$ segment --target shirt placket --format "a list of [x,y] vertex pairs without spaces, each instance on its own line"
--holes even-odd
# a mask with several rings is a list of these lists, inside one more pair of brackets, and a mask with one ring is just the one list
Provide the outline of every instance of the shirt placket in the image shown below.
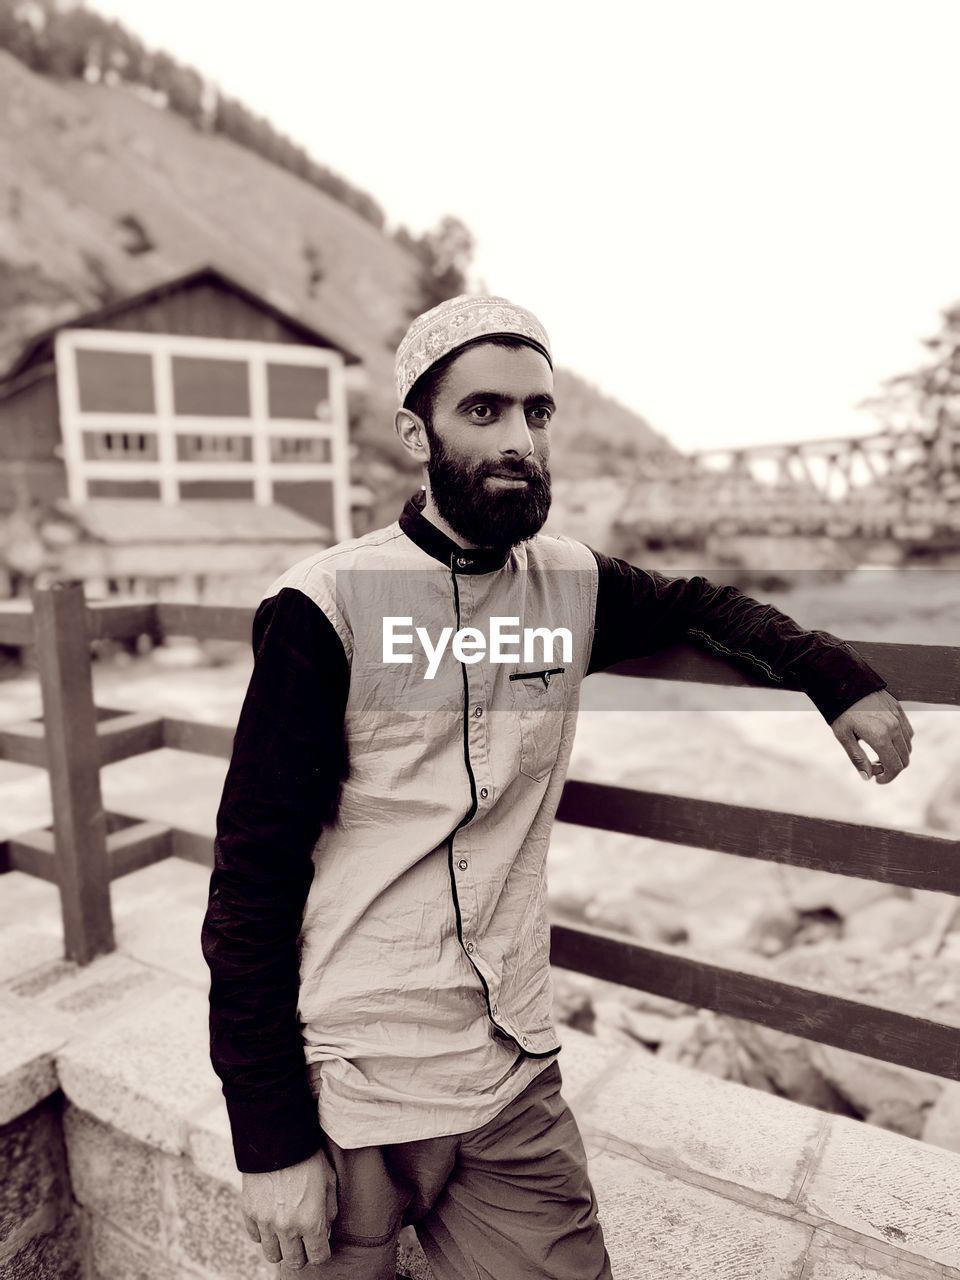
[[[484,1000],[496,1025],[524,1046],[528,1043],[499,1005],[500,976],[493,971],[484,954],[482,937],[478,934],[480,910],[473,862],[478,848],[473,824],[494,800],[489,746],[489,689],[481,663],[463,663],[465,683],[465,736],[467,763],[472,778],[476,807],[469,821],[455,832],[452,849],[453,867],[460,910],[463,948],[486,985]],[[458,628],[472,626],[476,615],[477,593],[470,577],[461,573],[458,577]],[[464,568],[470,563],[465,556],[455,560],[455,567]]]

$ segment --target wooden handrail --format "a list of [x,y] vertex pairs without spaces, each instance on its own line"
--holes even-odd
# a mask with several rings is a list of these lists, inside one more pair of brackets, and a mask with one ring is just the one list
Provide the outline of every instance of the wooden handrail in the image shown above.
[[[34,610],[0,604],[0,643],[36,644],[44,703],[44,719],[0,728],[0,757],[48,768],[54,804],[54,830],[28,832],[0,843],[0,870],[18,869],[55,881],[61,887],[67,954],[83,962],[112,946],[108,881],[171,855],[210,866],[214,852],[212,838],[163,825],[103,813],[98,774],[102,765],[163,746],[224,758],[231,756],[234,727],[116,709],[98,719],[90,681],[90,641],[147,634],[156,639],[179,634],[249,643],[253,612],[250,608],[129,601],[84,605],[80,584],[62,584],[34,596]],[[557,922],[551,934],[551,963],[950,1079],[960,1078],[960,1026],[915,1016],[871,1002],[712,963],[679,948],[642,946],[623,935]],[[570,779],[566,782],[557,815],[560,821],[960,896],[960,842],[934,836]],[[902,700],[960,705],[960,647],[850,642],[885,678],[892,693]],[[613,675],[722,685],[771,687],[768,678],[695,645],[685,644],[610,669]]]

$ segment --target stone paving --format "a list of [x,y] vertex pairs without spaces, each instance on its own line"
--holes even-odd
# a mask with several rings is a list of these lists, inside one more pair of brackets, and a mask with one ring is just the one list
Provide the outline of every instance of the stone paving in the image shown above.
[[[83,1212],[61,1218],[60,1234],[82,1233],[91,1276],[111,1280],[277,1276],[245,1237],[236,1214],[238,1185],[222,1098],[207,1056],[206,973],[197,941],[209,874],[201,868],[170,859],[115,882],[112,891],[120,950],[82,970],[59,959],[57,902],[54,888],[13,872],[0,880],[0,1127],[66,1096],[62,1118],[73,1196]],[[665,1062],[637,1047],[602,1041],[563,1026],[560,1061],[565,1094],[582,1128],[616,1280],[947,1280],[960,1280],[960,1155]],[[401,1248],[402,1270],[413,1278],[429,1276],[408,1229]],[[21,1249],[16,1273],[0,1253],[0,1280],[20,1274],[39,1245],[31,1241]]]

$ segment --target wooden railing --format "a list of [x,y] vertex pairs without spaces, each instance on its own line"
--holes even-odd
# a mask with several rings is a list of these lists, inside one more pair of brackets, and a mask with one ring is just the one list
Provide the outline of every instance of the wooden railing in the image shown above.
[[[50,776],[53,828],[20,833],[0,845],[0,870],[21,870],[60,885],[66,956],[83,964],[114,947],[108,883],[113,879],[171,855],[211,865],[212,840],[174,827],[103,812],[100,767],[162,746],[229,759],[234,729],[152,714],[96,708],[93,696],[89,645],[99,639],[184,636],[249,642],[252,612],[244,608],[156,603],[85,603],[81,585],[68,582],[34,593],[32,608],[17,603],[0,606],[0,645],[34,646],[43,702],[43,720],[0,727],[0,758],[46,768]],[[552,928],[551,961],[556,965],[891,1062],[953,1079],[960,1078],[960,1028],[866,1001],[707,962],[679,948],[643,946],[613,932],[556,922]],[[960,896],[960,841],[932,836],[568,779],[557,816],[560,821]],[[852,641],[900,700],[960,705],[960,647]],[[761,684],[712,654],[685,645],[610,669],[617,675],[732,685]]]

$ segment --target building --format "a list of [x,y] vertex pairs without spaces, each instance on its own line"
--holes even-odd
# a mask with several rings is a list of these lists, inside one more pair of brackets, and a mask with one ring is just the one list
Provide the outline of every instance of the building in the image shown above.
[[367,495],[350,483],[347,402],[348,383],[363,372],[357,357],[286,310],[214,267],[204,267],[35,334],[0,381],[0,526],[12,575],[82,577],[90,596],[133,593],[182,598],[244,599],[309,550],[352,536],[352,506]]

